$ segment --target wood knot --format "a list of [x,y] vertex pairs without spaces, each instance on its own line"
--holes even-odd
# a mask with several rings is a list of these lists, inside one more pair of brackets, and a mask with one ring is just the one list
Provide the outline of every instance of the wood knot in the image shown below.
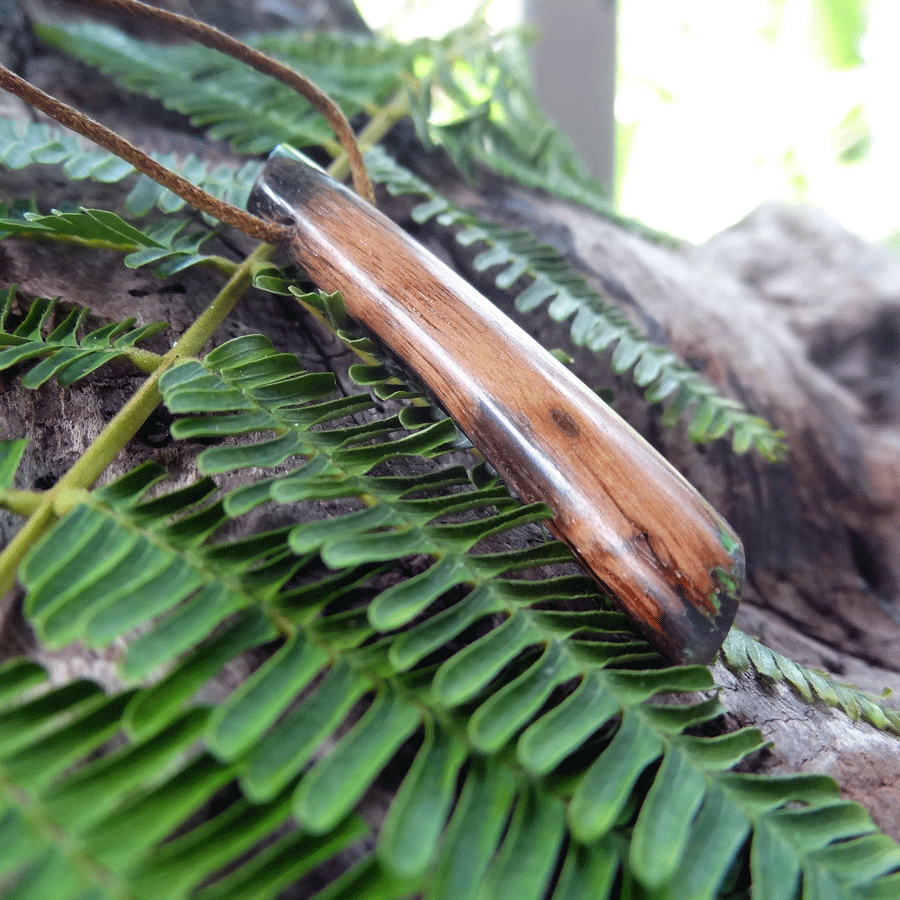
[[559,430],[571,437],[577,437],[580,433],[580,429],[577,423],[573,417],[563,410],[558,408],[552,408],[550,411],[550,416],[553,422]]

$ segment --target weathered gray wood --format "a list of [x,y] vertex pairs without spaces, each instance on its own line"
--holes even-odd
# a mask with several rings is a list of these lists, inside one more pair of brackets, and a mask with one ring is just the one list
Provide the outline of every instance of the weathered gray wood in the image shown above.
[[527,26],[535,30],[535,40],[529,47],[528,57],[535,95],[544,110],[571,139],[594,177],[611,192],[615,189],[616,123],[614,111],[617,66],[616,37],[617,3],[613,0],[568,0],[564,7],[556,0],[524,0],[523,19]]

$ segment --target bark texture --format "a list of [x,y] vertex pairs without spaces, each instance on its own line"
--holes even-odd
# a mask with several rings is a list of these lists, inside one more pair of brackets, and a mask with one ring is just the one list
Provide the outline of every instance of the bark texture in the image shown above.
[[[736,457],[725,440],[704,447],[691,444],[683,430],[660,427],[661,407],[648,406],[629,379],[612,376],[604,360],[569,345],[566,330],[539,316],[518,320],[543,341],[574,353],[576,370],[592,387],[613,387],[616,408],[707,496],[742,536],[747,551],[748,579],[738,625],[802,664],[822,669],[872,692],[900,686],[900,260],[884,247],[865,243],[821,211],[769,202],[701,246],[663,247],[577,206],[488,178],[476,188],[462,182],[442,158],[426,158],[412,145],[403,145],[403,163],[420,169],[442,191],[485,217],[512,227],[527,227],[552,244],[654,338],[696,366],[725,395],[737,397],[785,431],[790,449],[785,461],[771,465],[753,454]],[[755,724],[777,744],[755,762],[759,771],[829,771],[847,795],[867,805],[880,827],[900,838],[900,769],[897,739],[825,708],[805,704],[785,688],[751,675],[736,675],[720,664],[715,671],[735,725]],[[195,269],[161,281],[146,270],[132,271],[108,254],[9,240],[0,244],[0,288],[18,283],[22,298],[62,295],[66,302],[90,306],[98,319],[168,320],[173,328],[159,339],[169,343],[222,284],[219,276]],[[14,372],[0,373],[3,436],[29,436],[40,451],[22,471],[23,487],[47,487],[59,477],[140,382],[124,368],[105,368],[98,377],[70,389],[22,390]],[[19,73],[148,146],[228,156],[223,146],[202,143],[187,121],[153,104],[118,95],[102,80],[28,42],[22,5],[2,0],[0,53]],[[315,323],[269,295],[255,294],[242,304],[217,338],[261,330],[313,369],[333,369],[343,384],[350,354]],[[76,182],[42,168],[0,173],[0,199],[38,196],[43,209],[74,200],[111,208],[119,190]],[[464,250],[439,226],[415,226],[409,219],[410,200],[383,198],[383,209],[456,266],[510,313],[512,301],[470,266],[478,247]],[[169,442],[166,414],[161,411],[112,469],[111,476],[151,456],[185,479],[191,475],[190,449]],[[52,659],[62,674],[88,671],[111,679],[109,661],[73,650]],[[255,4],[192,3],[191,10],[229,28]],[[45,660],[21,621],[9,614],[1,653],[24,647]],[[303,13],[306,3],[276,3],[282,24]],[[241,235],[229,235],[220,251],[247,246]],[[4,111],[30,116],[19,104],[0,98]],[[58,12],[56,4],[30,3],[29,11]],[[8,516],[0,521],[4,542],[16,524]],[[345,24],[347,11],[335,5],[331,23]]]

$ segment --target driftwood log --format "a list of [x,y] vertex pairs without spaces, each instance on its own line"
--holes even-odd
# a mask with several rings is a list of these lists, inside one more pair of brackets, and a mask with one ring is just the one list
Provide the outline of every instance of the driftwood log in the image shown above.
[[[382,209],[476,284],[547,346],[559,346],[574,354],[576,372],[593,388],[612,387],[617,410],[682,472],[732,524],[745,543],[749,572],[737,624],[776,650],[874,693],[900,686],[900,260],[885,248],[862,241],[819,210],[769,202],[701,245],[671,249],[648,241],[583,208],[490,178],[469,186],[442,157],[424,157],[414,142],[398,146],[404,164],[417,169],[453,200],[509,227],[526,227],[563,252],[591,283],[612,298],[638,325],[696,367],[724,394],[738,398],[785,431],[790,449],[785,461],[771,465],[753,454],[735,457],[727,441],[693,446],[682,429],[662,429],[659,406],[648,406],[629,379],[612,376],[603,359],[571,347],[564,329],[539,316],[523,319],[471,263],[478,248],[462,249],[447,230],[411,223],[409,199],[382,197]],[[786,689],[749,674],[737,676],[719,662],[715,672],[734,727],[753,723],[777,743],[753,761],[757,771],[825,771],[837,778],[845,795],[864,803],[882,829],[900,839],[900,748],[895,738],[824,707],[809,706]],[[23,297],[56,296],[91,307],[98,319],[169,320],[168,340],[183,329],[219,285],[218,276],[194,269],[160,282],[147,270],[130,271],[108,254],[9,240],[0,243],[0,288],[18,283]],[[186,120],[144,100],[121,95],[102,78],[65,62],[28,39],[24,5],[0,0],[0,55],[20,74],[153,149],[181,149],[227,160],[227,148],[203,142]],[[96,378],[63,391],[51,384],[36,393],[21,389],[11,373],[0,373],[2,434],[7,437],[29,436],[38,448],[22,478],[37,489],[54,483],[140,381],[124,368],[104,368]],[[238,309],[219,337],[262,330],[313,369],[332,368],[344,385],[351,354],[312,321],[268,295],[255,294]],[[100,206],[114,204],[108,188],[65,179],[43,168],[0,173],[0,200],[37,196],[46,209],[74,200]],[[7,608],[0,647],[3,656],[24,650],[54,667],[60,676],[85,673],[112,680],[112,664],[77,648],[51,655],[37,646],[13,604]],[[169,440],[167,416],[159,412],[115,467],[119,472],[152,455],[184,480],[192,476],[190,453]],[[191,11],[236,30],[255,4],[191,3]],[[2,114],[33,115],[15,101],[0,98]],[[353,23],[346,7],[335,4],[331,25]],[[297,13],[293,24],[311,24],[300,2],[280,5]],[[6,541],[14,522],[0,518],[0,541]],[[55,4],[32,4],[27,9],[55,14]],[[245,248],[241,234],[225,240]]]

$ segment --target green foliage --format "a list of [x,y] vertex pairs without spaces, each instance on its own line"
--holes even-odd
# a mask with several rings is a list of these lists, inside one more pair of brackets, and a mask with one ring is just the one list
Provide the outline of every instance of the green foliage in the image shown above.
[[862,64],[863,60],[860,51],[860,44],[866,30],[865,15],[865,3],[860,0],[814,0],[813,5],[815,12],[817,28],[816,32],[821,44],[821,52],[829,66],[835,69],[851,68]]
[[[72,133],[49,125],[0,117],[0,164],[12,169],[20,169],[33,164],[61,166],[65,175],[72,180],[89,179],[103,183],[118,183],[136,174],[132,166],[105,150],[85,143]],[[152,154],[156,160],[219,198],[243,207],[263,164],[250,160],[237,171],[229,165],[212,166],[194,156],[179,157],[174,154]],[[186,205],[184,200],[143,175],[139,175],[124,202],[125,209],[134,216],[143,216],[155,207],[167,214],[182,210]]]
[[0,491],[13,487],[16,473],[28,444],[28,440],[23,438],[15,440],[0,440]]
[[32,360],[41,359],[20,379],[25,387],[35,389],[54,377],[65,387],[85,377],[111,361],[126,356],[129,349],[165,329],[166,322],[158,322],[135,328],[135,318],[102,326],[78,338],[78,332],[90,311],[83,308],[73,309],[44,336],[43,331],[49,327],[58,301],[40,298],[32,302],[25,317],[13,331],[7,331],[6,324],[16,298],[16,287],[10,287],[0,293],[0,370]]
[[782,433],[774,431],[764,420],[747,412],[738,402],[718,396],[711,386],[666,348],[651,343],[612,302],[590,287],[553,248],[540,244],[529,231],[510,231],[481,221],[475,215],[451,204],[428,184],[400,166],[378,147],[367,154],[367,163],[375,179],[386,185],[392,193],[418,194],[427,198],[412,210],[412,218],[420,224],[435,218],[441,225],[457,227],[454,238],[463,245],[482,244],[487,246],[474,260],[476,271],[499,270],[493,280],[503,291],[525,282],[515,299],[517,309],[525,314],[546,303],[548,314],[557,322],[569,321],[573,343],[600,352],[614,346],[611,365],[619,375],[630,371],[637,384],[644,388],[649,402],[670,401],[662,422],[672,426],[682,417],[690,416],[689,434],[694,441],[711,441],[731,432],[735,452],[745,452],[752,447],[770,461],[779,458],[786,452]]
[[[591,181],[569,142],[549,121],[530,96],[514,36],[496,36],[477,20],[439,40],[422,39],[403,45],[372,37],[284,32],[249,38],[251,44],[287,63],[326,90],[350,118],[362,113],[370,115],[403,96],[421,138],[448,151],[463,171],[473,175],[478,164],[608,213],[610,209],[599,185]],[[165,105],[189,116],[195,124],[208,127],[210,136],[227,139],[241,153],[264,153],[285,142],[298,147],[336,145],[328,127],[309,105],[286,88],[232,60],[200,46],[148,46],[112,28],[95,24],[37,28],[41,38],[109,74],[126,88],[160,99]]]
[[[569,551],[540,530],[548,508],[520,503],[480,465],[462,466],[464,438],[347,319],[339,295],[305,294],[271,266],[251,273],[259,287],[296,296],[365,358],[351,373],[371,393],[340,395],[330,373],[311,373],[261,335],[240,336],[199,359],[183,359],[150,377],[175,419],[173,437],[198,444],[199,480],[171,489],[160,466],[148,462],[100,488],[49,490],[55,525],[33,543],[19,570],[28,620],[49,649],[75,641],[120,656],[121,683],[105,692],[88,680],[55,686],[35,663],[15,659],[0,668],[0,886],[18,898],[273,898],[325,863],[344,872],[318,898],[675,898],[887,897],[896,884],[900,853],[858,805],[841,800],[833,780],[815,775],[766,778],[731,771],[765,746],[755,728],[720,734],[721,704],[708,668],[669,668],[576,567]],[[377,41],[273,34],[257,42],[308,72],[352,113],[378,117],[405,84],[420,131],[472,168],[476,162],[565,193],[582,185],[578,168],[532,108],[501,46],[473,27],[442,41],[399,47]],[[374,173],[391,188],[425,195],[415,215],[463,227],[460,240],[487,244],[475,265],[499,268],[498,287],[529,279],[517,302],[524,310],[544,303],[588,347],[616,346],[614,365],[680,411],[697,403],[691,432],[710,437],[734,427],[736,442],[774,453],[774,436],[710,393],[666,351],[652,347],[545,247],[478,222],[377,153]],[[196,48],[150,49],[109,29],[42,31],[141,92],[158,96],[251,153],[282,140],[330,145],[320,124],[253,75]],[[110,325],[78,338],[85,312],[74,311],[45,335],[54,301],[37,300],[12,333],[0,328],[0,362],[45,357],[23,377],[33,387],[55,374],[64,384],[129,347],[157,326]],[[168,214],[161,232],[100,211],[8,218],[35,239],[64,235],[172,264],[183,218],[165,195],[141,190],[125,207],[135,215],[156,205]],[[0,126],[0,157],[7,165],[62,164],[75,176],[119,182],[130,171],[49,131]],[[726,646],[727,658],[887,728],[897,720],[736,634]],[[0,488],[10,488],[27,445],[0,441]],[[362,819],[383,783],[400,781],[382,824]],[[238,658],[254,669],[224,700],[215,681]],[[235,193],[248,191],[257,162],[234,173]],[[219,178],[198,166],[194,179]]]
[[[229,139],[240,152],[252,154],[265,153],[284,141],[307,146],[333,142],[330,128],[312,108],[288,88],[278,84],[231,59],[199,45],[149,45],[128,36],[113,27],[92,23],[53,27],[40,26],[35,30],[44,41],[63,49],[118,80],[125,88],[160,99],[166,106],[189,116],[194,124],[209,127],[209,137]],[[347,44],[338,38],[311,38],[308,54],[299,54],[307,73],[334,97],[349,117],[364,109],[358,98],[367,97],[374,84],[385,81],[385,65],[371,69],[372,82],[362,90],[362,70],[350,64]],[[376,102],[385,103],[389,97],[383,90],[375,92]],[[316,71],[318,63],[327,65],[326,71]],[[349,79],[342,75],[349,70],[352,74]]]
[[879,698],[868,695],[849,686],[833,680],[824,674],[811,670],[768,648],[733,627],[722,647],[723,659],[735,672],[743,672],[751,669],[770,681],[785,682],[808,703],[821,702],[831,707],[840,708],[854,721],[862,719],[877,728],[900,734],[900,712],[882,703]]
[[[755,729],[703,738],[695,730],[724,712],[713,690],[705,667],[665,668],[619,613],[583,606],[596,590],[584,576],[536,577],[532,567],[569,556],[559,543],[539,544],[527,551],[491,551],[482,541],[545,517],[545,508],[518,504],[496,483],[477,488],[463,469],[438,463],[457,436],[449,419],[408,429],[392,414],[358,427],[344,417],[371,402],[367,397],[337,397],[332,376],[307,373],[261,336],[247,336],[169,370],[160,381],[166,405],[181,414],[173,433],[190,439],[248,435],[251,441],[210,447],[199,458],[205,472],[292,466],[285,472],[221,494],[210,479],[160,494],[161,468],[149,463],[85,498],[33,549],[21,571],[28,614],[43,641],[53,647],[76,638],[101,648],[137,627],[123,664],[126,687],[108,697],[86,682],[35,694],[43,675],[32,663],[12,662],[0,677],[0,743],[4,833],[17,851],[13,868],[21,886],[73,896],[91,886],[95,896],[271,896],[317,861],[331,857],[363,833],[353,809],[410,736],[421,737],[377,841],[335,895],[351,897],[362,882],[385,897],[544,896],[612,896],[618,873],[659,897],[720,897],[752,876],[754,897],[793,897],[798,878],[848,893],[900,865],[898,852],[858,806],[839,799],[833,781],[816,775],[768,779],[728,771],[764,744]],[[279,648],[223,703],[211,710],[197,693],[230,659],[275,640]],[[220,536],[232,521],[265,505],[289,506],[288,523],[235,540]],[[297,506],[357,497],[359,510],[325,522],[297,523]],[[413,453],[439,461],[424,477],[377,474],[382,463]],[[192,815],[236,778],[240,793],[211,821],[191,822]],[[382,563],[431,557],[410,579],[384,586]],[[226,874],[214,872],[254,845],[257,851]],[[116,733],[119,749],[88,761]],[[678,706],[659,702],[663,693],[682,695]],[[352,728],[334,735],[353,709]],[[144,678],[154,670],[164,676],[147,687]]]
[[27,211],[23,216],[0,217],[0,238],[23,236],[74,242],[100,249],[112,249],[126,253],[124,263],[132,268],[155,264],[155,274],[160,277],[169,276],[195,265],[209,262],[211,257],[197,252],[200,246],[210,235],[208,231],[191,234],[182,234],[186,223],[177,221],[168,221],[142,230],[130,224],[114,213],[101,210],[82,209],[77,212],[54,211],[50,216]]

